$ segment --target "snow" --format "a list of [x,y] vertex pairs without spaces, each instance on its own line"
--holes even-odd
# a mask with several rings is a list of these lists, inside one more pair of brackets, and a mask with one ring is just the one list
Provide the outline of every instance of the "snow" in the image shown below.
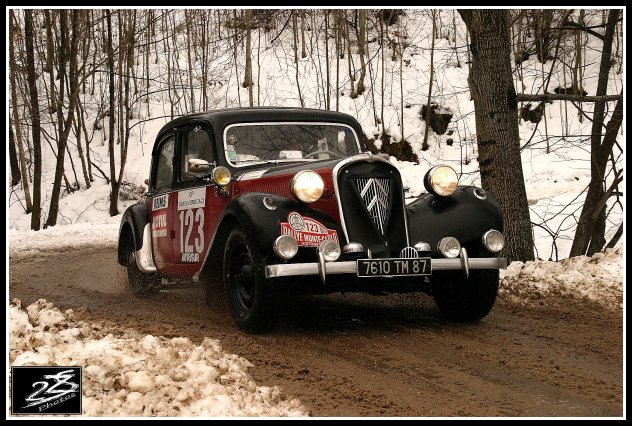
[[574,257],[555,262],[538,260],[529,262],[512,262],[506,270],[501,272],[501,280],[499,293],[500,297],[520,304],[535,305],[547,305],[547,295],[566,295],[578,300],[590,300],[608,309],[618,310],[623,308],[623,292],[624,270],[623,265],[622,244],[614,249],[607,249],[603,252],[598,252],[591,257],[583,256]]
[[173,416],[196,417],[201,416],[242,417],[259,416],[286,417],[307,416],[309,411],[296,399],[286,398],[278,387],[258,386],[246,371],[253,365],[241,357],[223,351],[218,340],[207,338],[198,346],[186,338],[167,338],[148,335],[144,336],[133,330],[111,328],[76,320],[72,309],[63,313],[42,298],[25,309],[17,298],[9,303],[9,361],[11,366],[32,365],[83,365],[83,411],[85,416]]

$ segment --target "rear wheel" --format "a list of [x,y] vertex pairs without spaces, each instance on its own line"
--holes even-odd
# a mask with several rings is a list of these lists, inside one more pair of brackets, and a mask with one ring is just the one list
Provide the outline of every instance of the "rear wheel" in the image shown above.
[[133,239],[130,234],[127,234],[123,244],[125,244],[125,254],[128,282],[131,290],[134,295],[141,298],[151,296],[159,291],[159,278],[157,274],[153,273],[144,273],[137,266],[135,249]]
[[435,302],[443,315],[450,319],[458,321],[476,321],[482,319],[491,311],[497,296],[499,285],[499,270],[470,270],[469,279],[465,279],[462,272],[452,272],[436,273],[432,281],[432,291]]
[[263,331],[272,325],[274,317],[274,296],[267,281],[264,276],[261,262],[253,245],[248,242],[243,231],[238,227],[233,229],[228,237],[225,248],[223,271],[224,285],[229,309],[235,322],[241,329],[251,333]]

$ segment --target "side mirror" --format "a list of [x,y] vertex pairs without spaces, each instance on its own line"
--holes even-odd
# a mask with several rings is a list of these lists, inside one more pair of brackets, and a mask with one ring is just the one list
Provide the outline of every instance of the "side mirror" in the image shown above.
[[192,158],[187,161],[187,171],[193,173],[208,173],[210,169],[211,164],[205,160]]

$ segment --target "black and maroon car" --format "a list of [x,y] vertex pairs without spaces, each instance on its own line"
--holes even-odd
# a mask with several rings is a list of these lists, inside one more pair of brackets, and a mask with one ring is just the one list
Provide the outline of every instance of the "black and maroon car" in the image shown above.
[[337,112],[292,108],[250,108],[220,110],[188,115],[171,121],[160,130],[154,146],[146,202],[130,206],[122,216],[119,239],[118,262],[127,268],[130,285],[135,295],[144,296],[176,282],[188,281],[224,287],[229,308],[237,325],[248,332],[260,331],[271,324],[282,297],[291,292],[320,293],[357,291],[371,293],[423,291],[433,296],[441,312],[448,318],[464,321],[478,320],[489,313],[498,294],[499,270],[506,267],[506,260],[496,256],[504,248],[503,219],[497,202],[481,188],[458,185],[457,173],[449,166],[439,165],[431,168],[423,178],[427,192],[406,205],[400,172],[385,156],[369,153],[360,124],[351,116]]

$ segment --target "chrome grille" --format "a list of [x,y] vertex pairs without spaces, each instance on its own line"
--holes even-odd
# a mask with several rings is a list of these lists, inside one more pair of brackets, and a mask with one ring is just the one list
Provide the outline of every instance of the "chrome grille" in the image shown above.
[[412,247],[406,247],[400,251],[400,258],[417,258],[418,254],[416,250]]
[[357,187],[360,192],[361,197],[367,210],[373,221],[382,234],[384,235],[384,226],[388,215],[389,207],[391,184],[390,179],[386,178],[355,178]]

